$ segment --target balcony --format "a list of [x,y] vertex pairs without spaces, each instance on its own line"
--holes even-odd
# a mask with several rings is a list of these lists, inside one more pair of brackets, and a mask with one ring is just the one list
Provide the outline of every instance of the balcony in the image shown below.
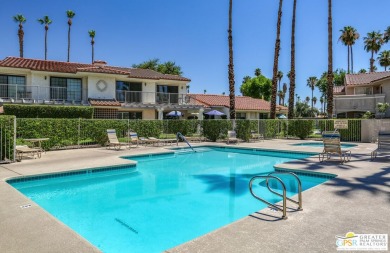
[[0,97],[3,101],[8,102],[20,102],[43,103],[83,103],[83,99],[82,94],[86,94],[85,90],[70,89],[63,87],[46,87],[25,85],[5,84],[0,84]]
[[360,94],[356,95],[344,95],[334,96],[334,112],[335,114],[354,111],[357,112],[364,112],[369,111],[373,113],[376,113],[377,104],[385,102],[385,94]]
[[195,101],[189,96],[185,94],[172,93],[152,92],[131,91],[127,91],[117,90],[116,93],[116,98],[119,102],[129,104],[152,104],[187,105],[195,105]]

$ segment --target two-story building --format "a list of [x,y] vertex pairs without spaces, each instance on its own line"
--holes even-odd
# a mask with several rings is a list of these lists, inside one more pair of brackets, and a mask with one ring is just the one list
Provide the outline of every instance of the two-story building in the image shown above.
[[50,61],[13,57],[8,57],[0,62],[0,98],[3,103],[44,104],[67,105],[86,105],[95,107],[94,118],[146,119],[163,119],[167,113],[173,110],[182,112],[184,116],[203,112],[203,106],[192,102],[187,93],[186,87],[190,79],[175,75],[162,74],[152,70],[109,66],[105,61],[96,61],[92,64],[75,63],[55,61]]
[[[386,102],[390,104],[390,71],[385,72],[379,72],[355,74],[347,74],[345,77],[345,86],[338,86],[334,87],[334,113],[339,118],[360,118],[365,112],[370,111],[371,113],[378,114],[377,104]],[[390,117],[390,111],[386,111],[385,117]]]

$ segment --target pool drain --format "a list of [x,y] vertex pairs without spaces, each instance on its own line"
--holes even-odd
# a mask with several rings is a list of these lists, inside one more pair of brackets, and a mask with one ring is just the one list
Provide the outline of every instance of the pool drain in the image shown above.
[[123,221],[117,218],[115,218],[116,221],[131,231],[137,234],[138,234],[138,231],[133,228],[129,225]]

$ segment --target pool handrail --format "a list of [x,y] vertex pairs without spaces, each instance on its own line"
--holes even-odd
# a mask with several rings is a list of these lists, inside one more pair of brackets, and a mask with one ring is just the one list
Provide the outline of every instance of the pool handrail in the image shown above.
[[[301,181],[297,175],[295,173],[291,172],[280,172],[276,171],[268,174],[268,176],[275,174],[284,174],[291,175],[297,180],[298,188],[298,201],[296,201],[288,197],[286,197],[286,199],[298,205],[298,209],[297,210],[301,211],[303,210],[302,205],[302,186]],[[268,189],[273,193],[281,197],[283,197],[282,194],[280,194],[276,192],[270,188],[268,179],[266,179],[266,184]]]
[[[282,180],[279,178],[275,176],[265,175],[260,175],[252,177],[249,183],[249,188],[251,195],[260,201],[270,206],[283,213],[282,218],[283,220],[287,219],[286,210],[286,187]],[[280,182],[282,186],[283,190],[283,196],[282,194],[283,200],[283,208],[281,208],[269,202],[262,198],[261,198],[254,193],[252,187],[254,179],[255,180],[260,178],[265,179],[274,179]]]
[[177,144],[178,146],[178,141],[180,137],[184,142],[186,142],[186,143],[192,150],[192,151],[196,152],[190,144],[185,137],[181,132],[177,132],[176,136],[177,138]]

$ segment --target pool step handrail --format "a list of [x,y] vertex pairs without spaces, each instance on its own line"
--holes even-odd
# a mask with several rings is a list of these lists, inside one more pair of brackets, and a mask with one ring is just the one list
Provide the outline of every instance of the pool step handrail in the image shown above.
[[[297,175],[295,173],[291,172],[272,172],[267,175],[260,175],[252,177],[249,183],[249,190],[253,197],[266,204],[283,213],[282,218],[283,219],[287,219],[286,208],[286,204],[287,200],[288,200],[298,205],[298,209],[296,210],[302,211],[302,190],[301,181]],[[283,206],[281,209],[280,207],[273,204],[260,197],[254,193],[252,187],[254,180],[259,179],[259,178],[266,179],[266,185],[269,191],[274,194],[279,196],[282,197],[283,201]],[[283,181],[283,180],[278,177],[274,176],[276,174],[283,174],[292,175],[296,180],[298,184],[298,201],[296,201],[286,196],[286,187]],[[283,194],[281,194],[271,189],[269,185],[269,179],[274,179],[280,182],[281,185],[283,190]]]
[[[298,209],[297,210],[301,211],[303,210],[302,205],[302,186],[301,181],[297,175],[295,173],[291,172],[272,172],[268,174],[268,176],[278,174],[284,174],[293,176],[296,180],[298,185],[298,201],[292,199],[288,197],[286,197],[287,200],[294,203],[298,205]],[[269,191],[281,197],[283,197],[282,194],[280,194],[276,192],[270,188],[268,179],[266,179],[266,184]]]
[[177,132],[176,136],[177,140],[177,146],[178,144],[178,140],[181,139],[185,142],[186,142],[188,146],[192,149],[192,151],[196,152],[190,144],[182,133],[178,132]]
[[[286,187],[282,180],[279,178],[275,176],[266,175],[262,176],[263,175],[260,175],[252,177],[249,183],[249,188],[251,195],[260,201],[266,204],[283,213],[282,218],[283,219],[287,219],[286,208]],[[281,208],[256,195],[253,191],[252,187],[254,179],[255,180],[260,178],[263,179],[274,179],[280,182],[282,186],[283,190],[283,207]]]

